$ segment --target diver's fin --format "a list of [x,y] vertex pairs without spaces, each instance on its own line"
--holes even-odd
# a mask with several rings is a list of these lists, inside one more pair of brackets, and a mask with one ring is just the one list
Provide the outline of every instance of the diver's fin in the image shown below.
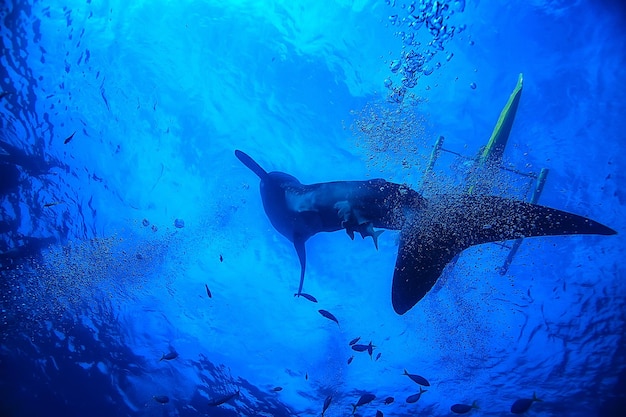
[[255,173],[259,178],[263,179],[267,176],[267,172],[247,154],[239,150],[235,150],[235,154],[238,159],[247,167]]
[[510,199],[492,196],[468,195],[440,196],[431,202],[419,216],[419,220],[410,224],[401,231],[400,244],[395,266],[392,287],[392,302],[394,310],[400,315],[405,313],[424,297],[436,282],[445,267],[457,254],[473,245],[524,237],[578,234],[593,234],[608,235],[617,234],[614,230],[590,219],[563,211]]
[[295,249],[297,253],[301,266],[301,270],[300,281],[297,295],[299,295],[302,293],[306,264],[306,255],[305,244],[306,240],[298,237],[295,237],[293,241]]

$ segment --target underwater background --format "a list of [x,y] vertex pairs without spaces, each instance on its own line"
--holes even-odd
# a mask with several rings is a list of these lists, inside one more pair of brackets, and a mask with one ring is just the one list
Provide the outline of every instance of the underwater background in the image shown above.
[[[620,0],[404,1],[383,0],[339,1],[30,1],[7,0],[0,7],[2,41],[0,89],[0,264],[1,268],[0,416],[319,416],[329,396],[325,417],[350,415],[364,393],[376,399],[355,409],[360,416],[453,415],[452,404],[476,405],[469,415],[508,416],[515,400],[538,398],[525,414],[535,416],[620,416],[626,413],[626,346],[625,215],[626,13]],[[462,190],[466,166],[486,143],[521,73],[524,88],[503,161],[511,169],[492,179],[494,193],[528,199],[528,178],[510,172],[533,173],[550,169],[539,203],[595,219],[618,231],[618,235],[526,238],[505,275],[501,269],[509,249],[493,243],[466,249],[426,297],[404,316],[395,315],[389,297],[399,234],[385,231],[376,250],[370,239],[351,241],[343,232],[319,234],[307,242],[306,290],[318,303],[296,296],[300,267],[292,244],[274,229],[263,212],[258,178],[235,158],[234,149],[244,150],[268,171],[285,171],[305,183],[383,178],[432,194]],[[444,136],[444,148],[427,187],[422,178],[436,139]],[[403,370],[431,382],[415,404],[405,400],[421,389]],[[358,337],[374,351],[356,352],[349,343]],[[320,309],[333,313],[338,324],[320,315]]]

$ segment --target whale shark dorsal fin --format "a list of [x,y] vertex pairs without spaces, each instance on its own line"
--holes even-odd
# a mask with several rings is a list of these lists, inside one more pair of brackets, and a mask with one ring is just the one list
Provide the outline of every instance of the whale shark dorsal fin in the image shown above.
[[239,150],[235,150],[235,154],[238,159],[247,167],[255,173],[259,178],[264,179],[268,176],[267,172],[247,154]]
[[302,293],[303,287],[304,278],[306,266],[306,254],[305,245],[306,239],[299,237],[294,237],[293,241],[294,247],[296,251],[301,265],[301,269],[300,280],[298,291],[298,295]]

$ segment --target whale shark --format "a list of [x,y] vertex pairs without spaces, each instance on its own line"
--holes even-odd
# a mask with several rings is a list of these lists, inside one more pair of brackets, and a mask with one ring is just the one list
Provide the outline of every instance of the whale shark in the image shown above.
[[364,238],[371,237],[377,248],[379,235],[385,230],[399,231],[399,245],[393,275],[391,297],[393,309],[399,315],[405,314],[429,292],[443,272],[445,266],[464,250],[474,245],[529,237],[584,234],[615,235],[616,231],[589,218],[548,207],[497,196],[476,194],[442,194],[426,198],[408,186],[379,179],[359,181],[339,181],[309,184],[303,184],[293,176],[283,172],[268,172],[243,151],[235,150],[236,157],[260,178],[260,193],[265,212],[274,228],[293,244],[301,265],[298,295],[302,294],[306,265],[305,242],[317,233],[344,230],[352,240],[357,232]]

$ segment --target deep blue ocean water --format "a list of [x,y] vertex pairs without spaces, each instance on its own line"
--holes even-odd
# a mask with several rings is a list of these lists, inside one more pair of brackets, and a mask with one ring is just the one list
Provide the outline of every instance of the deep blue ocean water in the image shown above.
[[[626,416],[626,282],[624,278],[626,114],[626,10],[619,0],[408,1],[378,0],[332,1],[29,1],[8,0],[0,8],[2,42],[0,89],[0,263],[1,269],[0,416],[320,416],[326,397],[333,396],[325,416],[349,416],[362,393],[377,397],[355,411],[362,416],[452,415],[452,404],[478,404],[468,415],[508,416],[516,399],[539,397],[525,414],[532,416]],[[292,244],[274,229],[264,213],[257,177],[237,160],[233,150],[242,149],[269,171],[285,171],[305,183],[382,178],[419,189],[426,195],[463,191],[468,164],[487,141],[521,73],[523,92],[502,165],[526,174],[550,169],[539,203],[591,218],[618,230],[616,235],[526,238],[505,275],[499,273],[509,249],[492,243],[466,249],[422,301],[401,317],[392,310],[390,294],[399,233],[385,231],[376,250],[370,238],[350,240],[343,231],[318,234],[307,242],[306,290],[318,303],[297,296],[300,266]],[[505,171],[491,178],[491,193],[527,200],[527,178]],[[422,178],[435,142],[445,136],[444,148],[469,157],[443,152],[428,183]],[[431,384],[415,404],[405,400],[420,389],[403,371],[425,376]],[[350,349],[349,341],[376,345],[371,355]],[[333,313],[338,324],[317,313],[320,308]],[[238,392],[222,405],[214,404]]]

